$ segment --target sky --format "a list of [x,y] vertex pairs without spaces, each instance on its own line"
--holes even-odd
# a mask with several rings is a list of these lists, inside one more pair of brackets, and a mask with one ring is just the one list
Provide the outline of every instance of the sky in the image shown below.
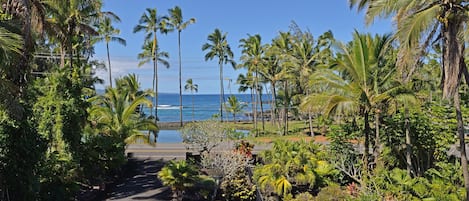
[[[255,34],[261,35],[263,44],[269,43],[282,31],[287,32],[293,20],[303,30],[309,30],[316,37],[329,30],[333,32],[335,38],[340,41],[346,42],[351,40],[353,31],[376,33],[382,34],[391,32],[393,27],[390,19],[377,20],[371,26],[366,26],[364,20],[364,14],[349,8],[348,0],[291,0],[287,1],[279,0],[191,0],[104,0],[104,11],[112,11],[121,18],[121,23],[115,23],[114,27],[121,30],[120,36],[126,40],[127,45],[123,46],[117,43],[109,43],[113,79],[124,76],[130,73],[135,73],[144,89],[151,88],[153,72],[151,63],[138,67],[137,55],[141,52],[141,48],[144,41],[144,33],[133,33],[133,28],[137,25],[140,18],[147,8],[156,8],[159,15],[168,15],[168,10],[177,6],[181,8],[184,20],[195,18],[197,22],[188,26],[181,34],[182,68],[182,80],[183,88],[187,79],[192,78],[194,83],[198,85],[198,94],[218,94],[220,90],[219,71],[217,59],[206,61],[203,56],[207,53],[201,50],[202,45],[207,42],[207,36],[217,28],[227,33],[227,40],[230,45],[235,57],[235,61],[239,61],[241,52],[239,40]],[[170,56],[170,68],[166,69],[163,65],[158,65],[159,93],[179,93],[177,31],[166,35],[158,34],[160,50],[168,52]],[[230,66],[224,66],[224,87],[225,93],[237,93],[239,86],[235,84],[238,75],[245,72],[241,70],[235,70]],[[94,59],[107,63],[105,43],[98,43],[95,48],[96,53]],[[103,85],[96,85],[99,90],[108,85],[108,72],[98,70],[97,75],[106,81]],[[191,92],[183,91],[184,95]]]

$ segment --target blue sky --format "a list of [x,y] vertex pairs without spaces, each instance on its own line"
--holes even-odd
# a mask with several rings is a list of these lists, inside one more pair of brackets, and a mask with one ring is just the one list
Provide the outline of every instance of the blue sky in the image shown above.
[[[227,33],[227,39],[235,55],[235,60],[239,60],[241,53],[238,47],[240,39],[245,38],[249,35],[260,34],[262,38],[262,43],[269,43],[281,31],[288,31],[290,25],[293,20],[304,30],[310,30],[315,38],[327,30],[332,31],[336,39],[345,42],[351,40],[354,28],[361,32],[380,33],[387,33],[392,31],[392,26],[390,20],[379,20],[369,27],[365,26],[363,14],[349,8],[347,0],[297,0],[283,1],[261,0],[244,0],[226,1],[204,0],[104,0],[104,10],[113,12],[121,18],[121,22],[113,25],[121,30],[121,35],[127,42],[127,47],[116,43],[110,43],[111,63],[114,77],[124,76],[129,73],[137,74],[143,88],[151,88],[153,70],[151,64],[137,68],[137,55],[141,50],[144,39],[144,33],[133,33],[133,27],[138,24],[139,17],[144,13],[146,8],[157,8],[159,15],[167,15],[169,9],[177,5],[182,9],[184,19],[195,18],[197,22],[187,27],[182,33],[182,75],[183,85],[188,78],[192,78],[199,87],[199,94],[215,94],[219,92],[219,70],[216,60],[210,61],[204,61],[205,52],[201,50],[202,45],[207,42],[207,36],[217,28]],[[178,74],[177,33],[173,32],[166,35],[158,35],[160,49],[169,53],[171,66],[169,70],[159,65],[159,91],[167,93],[179,93]],[[233,93],[237,92],[238,87],[235,83],[237,76],[244,71],[235,71],[227,65],[224,69],[225,85],[225,92],[229,92],[229,86]],[[94,59],[106,61],[106,51],[104,42],[96,45]],[[107,81],[107,72],[102,71],[97,74]],[[104,88],[104,85],[98,85],[97,88]],[[231,78],[231,86],[228,85]]]

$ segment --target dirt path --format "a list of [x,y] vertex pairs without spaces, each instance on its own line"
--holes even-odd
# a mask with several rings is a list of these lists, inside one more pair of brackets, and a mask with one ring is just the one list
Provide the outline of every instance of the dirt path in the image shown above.
[[109,191],[108,195],[106,200],[111,201],[130,201],[134,200],[145,201],[167,201],[171,200],[171,193],[169,187],[163,187],[162,183],[158,180],[157,176],[157,172],[164,166],[164,161],[149,158],[147,159],[131,159],[132,166],[129,171],[129,174],[119,183]]

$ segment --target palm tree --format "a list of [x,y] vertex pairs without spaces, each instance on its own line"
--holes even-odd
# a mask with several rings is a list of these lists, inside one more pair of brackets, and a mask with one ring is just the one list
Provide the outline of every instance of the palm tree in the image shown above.
[[[272,44],[274,47],[274,51],[279,58],[279,62],[281,66],[281,71],[278,75],[283,83],[283,103],[279,103],[283,105],[283,133],[285,136],[288,132],[288,116],[290,104],[289,87],[288,81],[293,78],[291,71],[291,67],[290,63],[292,52],[292,35],[288,32],[280,32],[278,37],[272,40]],[[279,123],[281,118],[279,116]]]
[[170,186],[173,192],[173,197],[177,200],[183,200],[183,194],[184,190],[185,190],[193,185],[197,179],[197,172],[195,168],[184,160],[178,161],[171,161],[162,168],[160,172],[158,172],[158,178],[162,181],[164,185]]
[[[100,34],[91,26],[100,20],[105,15],[116,17],[113,13],[107,12],[101,12],[102,2],[100,1],[90,1],[82,0],[70,1],[53,0],[44,2],[50,9],[50,13],[47,19],[47,22],[49,35],[54,39],[58,39],[61,45],[60,47],[61,55],[60,66],[65,67],[65,60],[66,52],[68,51],[70,62],[70,68],[73,69],[73,65],[74,47],[74,43],[77,43],[80,37],[76,37],[82,34],[96,36]],[[75,50],[78,54],[81,51]]]
[[280,65],[281,59],[279,55],[278,54],[278,50],[274,45],[270,44],[270,45],[266,46],[265,55],[265,65],[263,65],[259,72],[263,79],[269,82],[270,83],[271,91],[271,120],[272,124],[275,124],[276,117],[277,111],[276,105],[277,87],[277,83],[281,81],[281,75],[282,70]]
[[[240,40],[240,47],[244,49],[242,49],[242,54],[241,59],[244,63],[243,66],[247,66],[248,70],[254,73],[254,90],[255,94],[254,115],[253,113],[254,119],[254,126],[257,134],[258,131],[257,126],[257,105],[259,102],[259,88],[260,90],[259,83],[259,66],[262,66],[264,61],[263,62],[264,52],[265,48],[261,44],[261,37],[259,34],[253,35],[255,36],[248,35],[248,38]],[[262,127],[263,131],[265,130],[263,113],[261,109],[262,123]]]
[[[169,53],[168,53],[164,51],[159,51],[159,48],[157,44],[156,49],[157,54],[156,57],[153,53],[153,45],[152,41],[146,39],[142,47],[142,52],[137,55],[138,59],[140,60],[138,64],[139,67],[151,61],[155,62],[157,59],[156,63],[160,63],[167,68],[171,67],[167,59],[169,59]],[[157,80],[153,76],[152,91],[155,91],[155,81]],[[150,108],[150,115],[153,115],[153,108],[154,107]],[[156,74],[155,71],[156,70],[154,67],[154,74]]]
[[[121,91],[128,90],[129,94],[129,101],[133,101],[134,100],[138,97],[140,96],[151,97],[153,94],[152,90],[149,89],[144,91],[141,90],[141,85],[138,80],[138,78],[136,74],[129,74],[120,79],[116,79],[116,86],[117,90]],[[139,114],[143,114],[143,105],[138,105],[140,106],[136,108],[136,112]]]
[[397,27],[396,37],[401,44],[399,67],[403,72],[403,76],[406,81],[410,80],[417,66],[415,63],[420,61],[427,48],[436,41],[441,43],[443,50],[442,55],[443,71],[442,76],[443,98],[452,99],[456,112],[457,125],[460,144],[461,161],[466,191],[466,200],[469,200],[469,175],[463,125],[463,118],[461,114],[460,98],[458,89],[463,73],[467,83],[469,83],[469,75],[466,63],[464,58],[465,50],[465,46],[469,39],[467,30],[469,14],[469,9],[467,5],[467,1],[457,0],[446,0],[442,1],[432,0],[427,1],[421,0],[414,1],[410,0],[396,0],[390,1],[374,0],[350,0],[350,5],[353,6],[357,5],[359,10],[366,9],[366,20],[369,25],[376,17],[388,17],[394,14]]
[[[8,59],[10,57],[13,55],[19,56],[22,52],[21,51],[22,43],[21,36],[11,32],[3,27],[0,27],[0,61],[1,59],[0,71],[4,72],[8,72],[6,68]],[[12,83],[13,80],[5,79],[0,79],[0,93],[3,94],[0,101],[5,102],[5,100],[17,95],[14,92],[19,91],[16,84]],[[12,94],[11,95],[6,94]]]
[[[248,90],[250,91],[251,113],[254,114],[254,91],[253,93],[254,87],[254,81],[253,77],[252,72],[249,71],[245,73],[247,74],[239,74],[236,83],[239,85],[238,92],[245,92]],[[252,122],[254,123],[254,118],[252,118]]]
[[[386,53],[389,48],[390,39],[389,35],[373,37],[355,32],[353,41],[348,45],[341,45],[339,50],[338,57],[335,61],[336,69],[321,69],[316,71],[312,76],[311,86],[317,85],[321,89],[325,89],[306,97],[302,104],[302,108],[321,108],[322,113],[327,116],[333,113],[343,113],[347,115],[359,113],[364,119],[364,167],[368,169],[368,158],[370,143],[370,136],[371,132],[370,125],[369,116],[374,112],[379,115],[378,110],[380,109],[380,104],[388,100],[393,92],[397,90],[396,86],[386,86],[393,72],[382,71],[383,65],[387,62],[383,62],[381,57]],[[375,146],[379,146],[379,132],[377,132]],[[379,121],[379,116],[374,119]],[[316,106],[313,104],[321,104]]]
[[[107,55],[109,71],[109,84],[111,88],[112,86],[112,75],[110,58],[109,49],[109,42],[114,41],[112,42],[117,42],[122,45],[126,46],[126,40],[122,38],[117,36],[115,36],[120,34],[120,30],[113,27],[112,25],[111,18],[105,16],[104,20],[101,21],[98,26],[98,32],[99,34],[98,41],[104,41],[106,44]],[[120,22],[119,18],[114,19],[118,22]]]
[[153,9],[147,8],[145,13],[140,17],[139,24],[135,26],[133,31],[134,33],[144,31],[146,35],[144,45],[148,39],[150,40],[152,45],[151,52],[153,56],[154,74],[154,79],[155,101],[154,105],[155,109],[155,124],[158,120],[157,108],[158,104],[158,71],[157,67],[158,55],[158,47],[157,32],[166,34],[168,32],[167,25],[167,20],[168,20],[167,16],[159,16],[157,13],[157,8]]
[[181,9],[177,6],[176,5],[173,9],[169,9],[169,26],[175,29],[177,29],[178,33],[178,50],[179,60],[178,58],[179,66],[179,91],[180,113],[180,126],[183,126],[182,109],[182,73],[181,52],[181,41],[180,37],[182,30],[183,30],[189,25],[195,23],[195,18],[192,18],[187,21],[184,22]]
[[189,80],[186,80],[185,90],[187,91],[188,89],[191,93],[192,99],[192,121],[194,121],[194,97],[193,93],[195,92],[196,94],[198,91],[198,85],[193,83],[193,80],[191,79],[187,79]]
[[224,99],[223,76],[223,64],[227,64],[227,63],[231,64],[234,69],[236,64],[233,58],[234,56],[231,50],[230,46],[227,41],[226,38],[227,33],[222,33],[219,29],[215,29],[213,33],[209,35],[207,39],[210,43],[205,43],[202,47],[202,51],[209,50],[205,56],[205,60],[211,60],[216,57],[218,57],[218,61],[220,72],[220,121],[223,122],[223,108]]
[[246,106],[246,105],[240,102],[239,101],[236,97],[237,96],[231,95],[232,96],[228,97],[228,104],[225,104],[225,109],[226,107],[227,112],[231,113],[233,117],[233,122],[236,122],[236,114],[237,114],[241,113]]
[[139,139],[141,139],[150,144],[149,137],[144,135],[141,131],[144,130],[148,130],[152,132],[156,135],[158,128],[156,124],[149,119],[141,117],[136,111],[140,105],[145,105],[151,108],[151,102],[144,94],[138,95],[131,101],[132,92],[126,88],[117,89],[108,87],[104,95],[93,97],[90,101],[94,102],[94,106],[91,110],[91,115],[97,123],[97,128],[99,128],[103,134],[117,137],[127,144],[132,143]]
[[[293,47],[292,63],[293,67],[294,73],[298,79],[299,83],[298,85],[300,89],[300,96],[307,96],[311,93],[311,89],[307,87],[308,80],[313,72],[321,65],[325,66],[327,61],[332,55],[330,48],[333,38],[332,32],[329,31],[322,34],[316,42],[310,32],[303,32],[298,29],[297,35],[294,39],[292,47]],[[307,111],[308,116],[310,132],[313,137],[312,116],[311,111]]]
[[142,46],[142,52],[137,55],[137,57],[139,60],[138,67],[140,67],[147,63],[151,61],[154,62],[157,58],[157,62],[163,65],[164,67],[169,68],[170,64],[168,60],[170,56],[168,52],[164,51],[160,51],[160,50],[157,44],[156,48],[157,54],[155,59],[155,55],[151,52],[153,52],[153,45],[152,41],[148,40],[146,40]]

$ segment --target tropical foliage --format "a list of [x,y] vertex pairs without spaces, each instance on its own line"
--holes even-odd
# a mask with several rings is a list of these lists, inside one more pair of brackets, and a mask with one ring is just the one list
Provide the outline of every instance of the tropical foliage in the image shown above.
[[[169,162],[158,175],[161,181],[172,188],[176,199],[182,199],[184,193],[193,193],[195,199],[254,200],[261,193],[269,198],[284,200],[469,200],[469,179],[466,148],[467,120],[469,116],[467,55],[468,29],[468,2],[463,0],[426,1],[420,0],[349,0],[350,6],[365,11],[366,23],[371,23],[378,17],[393,17],[395,33],[381,35],[354,31],[350,41],[336,41],[332,32],[327,31],[316,37],[293,22],[288,30],[279,32],[271,41],[262,40],[265,36],[249,34],[237,42],[240,54],[238,66],[226,33],[217,28],[207,36],[207,41],[202,46],[205,61],[217,59],[220,76],[220,121],[224,121],[224,111],[233,114],[233,121],[247,107],[233,96],[225,100],[223,70],[226,64],[242,71],[237,80],[239,91],[251,94],[250,106],[255,136],[295,134],[312,142],[275,141],[256,157],[251,142],[239,141],[233,150],[223,148],[241,137],[234,129],[215,120],[188,123],[180,130],[186,147],[200,152],[202,160],[197,165],[178,160]],[[152,89],[142,89],[136,75],[127,75],[113,80],[109,42],[126,43],[113,24],[120,18],[111,12],[102,11],[102,1],[76,0],[67,1],[1,0],[0,25],[0,146],[0,200],[78,200],[77,191],[105,185],[117,177],[126,161],[125,148],[131,143],[141,142],[151,144],[156,142],[157,125],[158,85],[158,64],[169,67],[169,54],[160,48],[160,35],[178,31],[180,112],[182,116],[182,77],[181,32],[196,19],[183,20],[181,7],[176,6],[163,15],[154,8],[145,9],[134,29],[134,33],[143,33],[142,52],[137,55],[139,66],[153,63]],[[109,86],[102,92],[95,89],[95,83],[103,83],[94,72],[105,64],[92,60],[96,43],[101,41],[106,43]],[[191,79],[187,79],[185,90],[196,93],[199,86]],[[314,142],[314,137],[327,140],[322,146]],[[249,164],[254,166],[254,175],[249,171]]]
[[272,149],[266,151],[261,154],[263,162],[266,164],[256,167],[254,177],[262,190],[275,192],[278,196],[283,197],[291,196],[292,190],[294,187],[303,191],[308,191],[312,192],[326,185],[329,181],[330,177],[334,176],[337,172],[328,162],[322,159],[324,153],[320,151],[320,147],[316,144],[304,142],[294,142],[276,141],[273,145]]
[[194,184],[197,178],[198,173],[195,167],[188,163],[183,160],[181,161],[171,161],[162,168],[158,174],[158,178],[162,180],[163,184],[170,186],[175,194],[174,197],[178,200],[182,200],[183,196],[183,192]]

